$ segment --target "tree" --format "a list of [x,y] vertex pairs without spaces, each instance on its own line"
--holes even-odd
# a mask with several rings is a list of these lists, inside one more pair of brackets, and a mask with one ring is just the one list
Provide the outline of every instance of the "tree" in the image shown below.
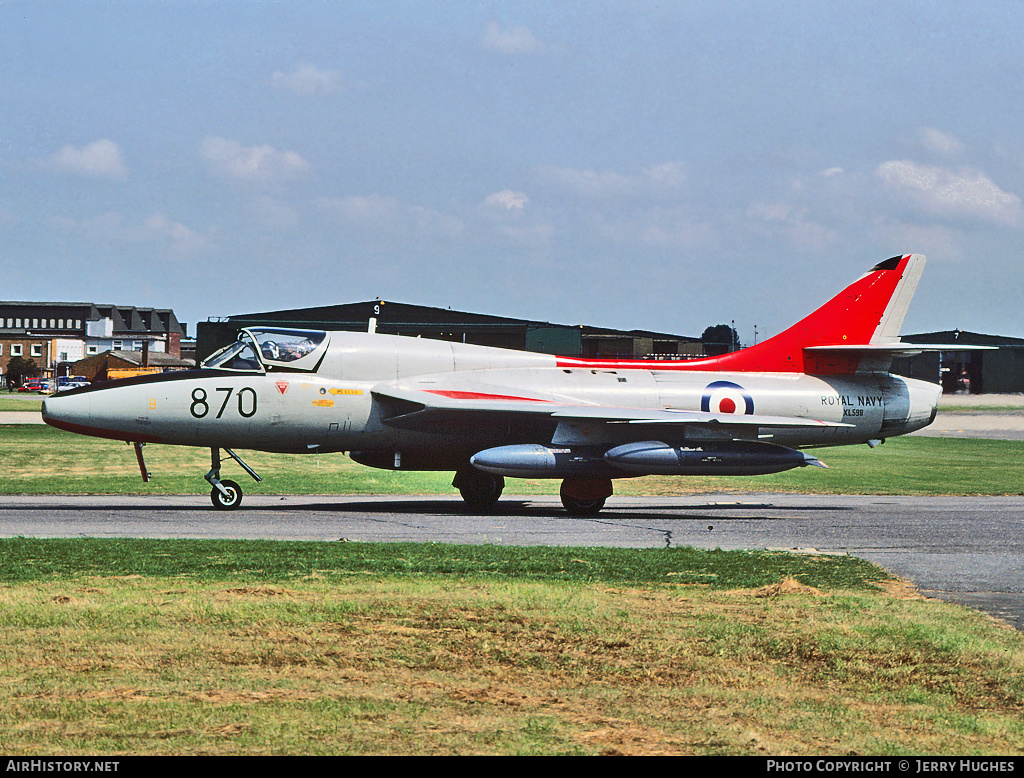
[[26,377],[34,377],[40,375],[40,369],[33,359],[26,359],[20,356],[15,356],[9,362],[7,368],[7,373],[8,387],[16,384],[21,385]]
[[739,337],[734,328],[725,324],[706,327],[701,337],[705,354],[710,356],[719,355],[740,349]]

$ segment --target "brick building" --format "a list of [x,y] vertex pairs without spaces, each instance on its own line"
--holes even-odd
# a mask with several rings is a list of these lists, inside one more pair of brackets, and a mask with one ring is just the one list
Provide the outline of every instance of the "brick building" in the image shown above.
[[18,357],[31,360],[38,366],[42,378],[71,374],[71,364],[91,356],[115,350],[161,353],[177,358],[181,357],[181,342],[185,335],[185,327],[176,319],[173,310],[74,302],[36,302],[0,301],[0,384],[6,385],[7,367],[11,359]]

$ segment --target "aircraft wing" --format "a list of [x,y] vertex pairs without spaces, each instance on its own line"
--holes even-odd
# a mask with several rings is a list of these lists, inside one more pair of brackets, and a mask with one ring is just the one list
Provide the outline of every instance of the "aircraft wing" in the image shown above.
[[566,438],[569,429],[593,428],[608,425],[643,425],[647,427],[667,425],[680,435],[682,425],[697,426],[729,436],[733,434],[749,438],[759,428],[846,428],[854,425],[793,417],[746,414],[733,414],[646,408],[575,404],[554,396],[518,390],[480,392],[412,389],[378,385],[371,392],[387,410],[383,422],[396,428],[425,432],[472,432],[483,424],[519,424],[545,421],[559,426],[555,441],[570,442]]

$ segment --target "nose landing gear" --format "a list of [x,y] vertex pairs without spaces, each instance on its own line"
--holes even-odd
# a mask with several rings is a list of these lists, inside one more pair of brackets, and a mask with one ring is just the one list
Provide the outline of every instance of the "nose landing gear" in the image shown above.
[[[219,448],[211,448],[211,469],[204,478],[213,486],[211,493],[211,500],[214,507],[219,510],[234,510],[240,506],[243,494],[239,485],[234,480],[220,480],[221,460]],[[243,468],[256,482],[261,482],[262,478],[230,449],[222,449]]]

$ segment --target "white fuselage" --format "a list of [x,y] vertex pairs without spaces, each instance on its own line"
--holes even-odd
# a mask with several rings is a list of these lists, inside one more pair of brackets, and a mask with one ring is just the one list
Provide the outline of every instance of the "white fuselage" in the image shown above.
[[556,397],[563,404],[782,416],[848,425],[801,428],[760,429],[760,439],[791,447],[831,446],[872,441],[921,429],[933,420],[940,390],[937,385],[878,372],[833,377],[791,373],[715,372],[686,369],[684,363],[640,368],[596,361],[564,360],[549,355],[394,336],[333,332],[316,356],[316,366],[299,369],[210,369],[100,385],[53,396],[44,402],[44,417],[53,425],[79,432],[132,441],[298,453],[344,451],[408,452],[402,467],[442,470],[484,448],[526,442],[611,443],[644,438],[645,431],[624,425],[561,424],[544,418],[511,430],[509,423],[479,424],[467,429],[405,430],[384,422],[391,410],[374,391],[435,391],[442,395],[496,397],[509,395]]

